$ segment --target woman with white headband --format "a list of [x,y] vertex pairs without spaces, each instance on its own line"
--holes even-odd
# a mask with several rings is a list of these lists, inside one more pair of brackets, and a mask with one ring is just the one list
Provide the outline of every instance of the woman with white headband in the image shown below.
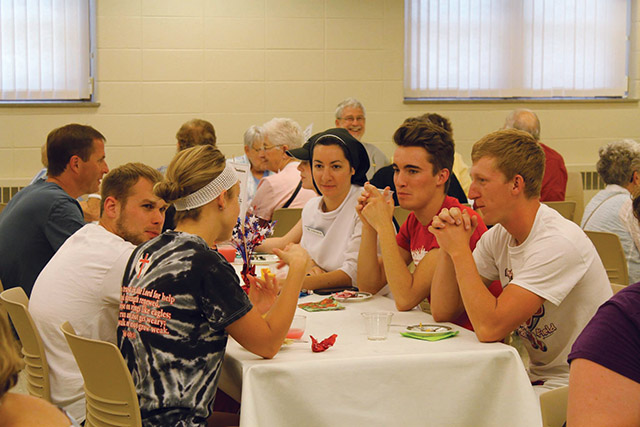
[[[240,286],[238,276],[222,255],[210,248],[216,241],[229,240],[239,212],[238,194],[239,190],[238,179],[232,168],[226,166],[223,154],[213,146],[198,146],[179,152],[168,167],[165,181],[157,184],[153,193],[176,206],[175,231],[168,231],[136,248],[129,260],[124,277],[118,331],[119,346],[131,372],[138,395],[143,423],[151,425],[206,425],[208,418],[219,421],[222,414],[211,414],[228,333],[249,351],[266,358],[271,358],[277,353],[287,333],[295,311],[298,295],[311,258],[298,244],[276,252],[290,267],[288,276],[279,295],[265,316],[251,302]],[[277,291],[274,283],[269,278],[253,282],[250,293],[255,304],[272,303]],[[238,423],[236,415],[228,421]]]

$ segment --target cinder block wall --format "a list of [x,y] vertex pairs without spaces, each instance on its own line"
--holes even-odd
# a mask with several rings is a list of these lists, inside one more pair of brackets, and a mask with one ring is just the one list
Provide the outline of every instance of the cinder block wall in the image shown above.
[[[72,122],[91,124],[106,135],[108,163],[113,167],[128,161],[142,161],[154,166],[167,165],[175,151],[175,132],[182,123],[197,116],[211,121],[216,129],[221,149],[229,156],[240,154],[243,131],[252,124],[258,124],[276,116],[294,117],[304,127],[313,122],[315,132],[333,125],[334,106],[345,97],[354,96],[363,101],[367,109],[366,141],[376,143],[389,155],[394,151],[390,136],[405,117],[429,111],[438,111],[452,120],[457,148],[468,162],[472,144],[481,136],[500,127],[508,111],[526,104],[502,103],[451,103],[403,104],[403,71],[404,1],[393,0],[97,0],[98,69],[97,73],[98,107],[37,108],[33,107],[0,107],[0,187],[25,185],[40,168],[39,149],[50,129]],[[599,103],[539,103],[525,105],[537,111],[541,119],[543,140],[563,154],[571,170],[591,169],[597,158],[597,147],[614,139],[626,137],[640,139],[640,109],[636,102],[603,102]],[[632,34],[631,89],[639,93],[638,10],[634,0]]]

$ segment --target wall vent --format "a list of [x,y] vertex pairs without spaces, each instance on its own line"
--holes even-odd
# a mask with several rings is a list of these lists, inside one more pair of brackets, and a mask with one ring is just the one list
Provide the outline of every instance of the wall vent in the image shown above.
[[0,203],[6,204],[20,189],[25,188],[23,187],[0,187]]
[[596,171],[581,171],[582,180],[583,186],[583,191],[594,191],[592,190],[598,191],[605,188],[606,185],[599,175]]

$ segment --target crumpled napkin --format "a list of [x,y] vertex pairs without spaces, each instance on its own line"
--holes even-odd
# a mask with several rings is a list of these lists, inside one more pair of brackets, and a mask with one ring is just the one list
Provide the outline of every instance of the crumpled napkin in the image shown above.
[[427,336],[414,333],[410,332],[401,332],[401,335],[405,337],[429,341],[437,341],[452,337],[458,335],[459,331],[450,331],[448,332],[444,332],[440,334],[429,335]]
[[311,302],[298,304],[298,308],[299,307],[308,312],[323,311],[341,310],[345,308],[344,306],[339,303],[332,297],[329,297],[317,302]]

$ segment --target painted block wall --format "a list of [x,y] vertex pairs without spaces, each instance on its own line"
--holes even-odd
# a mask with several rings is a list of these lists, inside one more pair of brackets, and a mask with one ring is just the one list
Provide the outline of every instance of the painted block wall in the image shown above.
[[[140,161],[156,166],[168,164],[175,151],[175,134],[181,123],[198,116],[214,123],[222,151],[229,157],[242,153],[242,135],[248,126],[262,123],[273,117],[292,117],[304,127],[313,122],[315,132],[333,126],[335,104],[349,96],[361,99],[367,110],[366,141],[375,143],[390,156],[393,152],[392,134],[404,118],[433,110],[452,119],[457,149],[470,164],[471,145],[483,135],[500,127],[510,110],[524,106],[536,110],[542,122],[542,140],[562,153],[570,169],[582,169],[596,163],[598,147],[609,141],[625,137],[640,140],[640,109],[637,102],[559,103],[474,103],[470,102],[403,104],[403,72],[404,0],[97,0],[97,107],[0,107],[0,186],[25,184],[40,168],[40,147],[51,129],[72,122],[90,124],[107,136],[107,160],[111,167],[130,161]],[[633,95],[640,93],[640,61],[637,8],[634,0],[631,50],[630,87]]]

